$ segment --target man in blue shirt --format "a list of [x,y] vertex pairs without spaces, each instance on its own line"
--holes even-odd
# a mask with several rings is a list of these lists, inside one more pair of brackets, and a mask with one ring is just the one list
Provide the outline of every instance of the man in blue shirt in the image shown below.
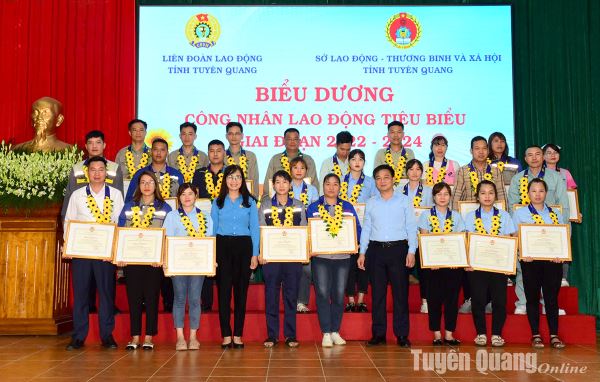
[[409,269],[415,265],[415,253],[418,245],[417,236],[417,226],[411,200],[399,193],[394,193],[394,170],[388,165],[384,164],[376,167],[373,173],[376,185],[380,195],[375,196],[367,202],[360,240],[360,248],[358,262],[359,268],[365,270],[365,261],[368,267],[372,285],[372,337],[367,343],[368,347],[386,343],[387,320],[386,305],[387,289],[388,281],[391,285],[393,298],[393,327],[394,333],[397,338],[397,344],[403,347],[410,347],[409,338],[408,281]]

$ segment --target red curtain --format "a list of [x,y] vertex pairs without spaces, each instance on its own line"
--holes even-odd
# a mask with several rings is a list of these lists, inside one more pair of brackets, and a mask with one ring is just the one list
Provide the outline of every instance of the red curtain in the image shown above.
[[127,122],[135,117],[136,55],[136,8],[134,0],[1,0],[0,5],[0,111],[1,119],[0,140],[19,143],[33,138],[33,132],[30,122],[30,110],[32,102],[43,96],[50,96],[62,102],[65,120],[58,133],[59,139],[82,146],[86,132],[95,129],[102,130],[106,136],[106,156],[111,160],[121,146],[128,144]]

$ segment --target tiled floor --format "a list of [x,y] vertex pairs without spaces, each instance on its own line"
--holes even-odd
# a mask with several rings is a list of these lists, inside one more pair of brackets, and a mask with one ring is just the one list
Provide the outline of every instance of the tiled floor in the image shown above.
[[[151,381],[235,381],[344,381],[400,381],[405,382],[452,381],[457,382],[461,379],[489,381],[600,381],[600,347],[572,345],[560,351],[547,348],[539,351],[520,345],[508,346],[499,351],[466,345],[455,348],[430,346],[426,344],[414,344],[411,350],[427,353],[427,359],[437,357],[435,370],[424,370],[422,354],[415,367],[415,356],[407,349],[402,349],[393,344],[374,348],[366,348],[363,342],[350,342],[345,346],[326,349],[315,343],[302,343],[298,349],[287,349],[283,343],[269,351],[258,343],[247,344],[244,350],[221,350],[218,343],[204,343],[199,351],[175,352],[173,344],[157,344],[155,351],[103,350],[98,344],[88,343],[82,350],[70,352],[63,350],[70,338],[64,336],[54,337],[36,337],[12,336],[0,338],[0,381],[117,381],[128,380]],[[580,374],[565,373],[566,368],[572,372],[576,367]],[[458,365],[463,366],[458,370],[448,371]],[[514,370],[521,360],[521,370]],[[539,366],[536,372],[532,366],[534,362]],[[500,367],[495,369],[494,358]]]

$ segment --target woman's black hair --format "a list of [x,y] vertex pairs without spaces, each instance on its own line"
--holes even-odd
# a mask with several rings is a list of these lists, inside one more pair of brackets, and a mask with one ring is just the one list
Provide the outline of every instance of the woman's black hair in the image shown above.
[[242,205],[246,208],[251,208],[250,199],[257,200],[250,193],[247,187],[243,171],[241,167],[237,165],[231,165],[224,168],[223,179],[221,189],[218,197],[216,203],[219,209],[223,208],[225,199],[229,193],[226,180],[228,176],[236,172],[240,172],[242,184],[239,191],[243,198]]

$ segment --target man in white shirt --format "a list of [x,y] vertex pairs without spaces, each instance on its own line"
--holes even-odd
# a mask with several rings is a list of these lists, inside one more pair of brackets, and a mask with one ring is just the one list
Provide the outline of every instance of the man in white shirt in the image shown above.
[[[95,279],[100,299],[99,314],[99,327],[103,348],[117,349],[117,345],[112,335],[115,323],[114,312],[115,267],[110,261],[74,258],[72,262],[72,272],[74,297],[73,310],[73,332],[71,341],[66,349],[73,350],[83,347],[89,328],[89,291],[92,280]],[[107,174],[107,161],[102,157],[96,156],[88,159],[87,163],[89,178],[89,184],[74,191],[69,200],[65,216],[65,233],[69,220],[103,223],[117,223],[119,215],[124,205],[122,193],[114,187],[108,186],[105,182]],[[105,207],[106,198],[110,200]]]

